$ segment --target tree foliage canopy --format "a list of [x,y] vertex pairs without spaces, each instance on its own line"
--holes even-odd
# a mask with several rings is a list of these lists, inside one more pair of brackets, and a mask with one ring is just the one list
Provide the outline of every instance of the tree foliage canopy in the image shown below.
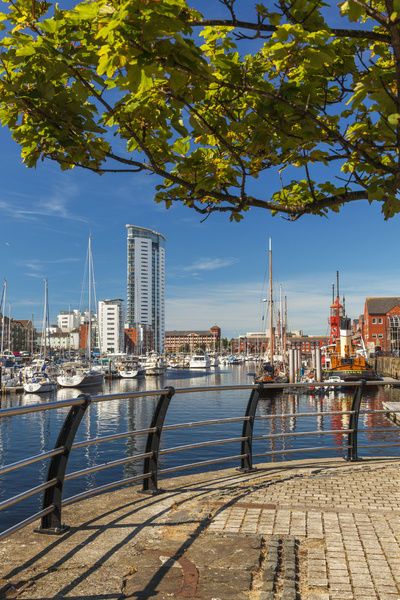
[[[155,199],[169,205],[180,201],[206,215],[220,210],[237,220],[253,205],[295,219],[306,213],[324,214],[354,200],[380,201],[386,219],[400,211],[398,196],[400,185],[400,0],[346,0],[339,4],[341,27],[331,27],[332,11],[320,0],[287,0],[248,2],[248,21],[239,16],[235,0],[219,0],[226,8],[226,18],[203,15],[190,6],[190,0],[93,0],[80,2],[70,10],[43,0],[6,0],[0,19],[0,118],[21,147],[23,162],[31,168],[42,158],[58,162],[64,170],[79,166],[96,172],[150,172],[162,177]],[[210,13],[219,2],[208,0],[207,9]],[[254,179],[264,175],[265,185],[254,185]],[[263,194],[253,192],[268,187]]]

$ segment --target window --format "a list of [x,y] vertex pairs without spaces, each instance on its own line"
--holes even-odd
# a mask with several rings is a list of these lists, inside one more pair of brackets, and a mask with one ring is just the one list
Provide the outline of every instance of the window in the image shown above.
[[382,324],[383,323],[383,319],[381,318],[378,319],[378,324]]
[[372,338],[377,338],[377,334],[372,334]]
[[383,334],[378,334],[379,339],[380,338],[383,338]]
[[376,324],[377,320],[376,318],[372,318],[372,324]]

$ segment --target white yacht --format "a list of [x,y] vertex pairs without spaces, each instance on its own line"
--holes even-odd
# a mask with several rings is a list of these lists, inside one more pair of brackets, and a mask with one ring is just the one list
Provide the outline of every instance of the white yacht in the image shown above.
[[192,369],[208,369],[211,367],[211,363],[210,358],[207,353],[195,353],[191,358],[189,364],[189,368]]
[[132,363],[126,362],[121,364],[118,368],[118,372],[121,378],[125,379],[129,379],[141,377],[145,374],[145,370],[137,363],[132,362]]
[[101,371],[93,369],[89,366],[85,367],[77,363],[73,364],[64,365],[62,372],[57,378],[57,383],[62,387],[78,388],[97,385],[101,385],[103,382],[104,376]]
[[13,367],[2,367],[0,361],[0,367],[2,370],[1,374],[0,389],[0,393],[7,390],[16,388],[21,386],[21,371]]
[[48,287],[47,279],[44,279],[44,286],[45,291],[44,298],[44,308],[42,326],[42,330],[40,354],[40,358],[33,360],[30,366],[23,369],[23,387],[25,392],[37,394],[51,392],[57,389],[56,377],[58,372],[57,367],[52,363],[47,361],[48,336],[49,320]]
[[64,366],[63,371],[57,378],[57,382],[61,387],[78,388],[98,385],[102,385],[104,378],[104,374],[101,365],[92,365],[92,308],[91,304],[92,292],[94,288],[94,272],[93,267],[92,244],[91,236],[89,236],[87,256],[86,260],[88,277],[88,294],[89,298],[88,309],[87,342],[87,366],[79,363],[70,363]]
[[162,356],[159,355],[155,352],[151,352],[147,358],[143,366],[146,376],[158,376],[164,374],[166,369],[166,365]]
[[212,354],[209,356],[210,360],[210,366],[213,368],[218,368],[220,364],[218,355],[216,354]]
[[51,392],[57,388],[57,384],[54,380],[50,379],[49,375],[44,371],[39,371],[33,373],[26,378],[23,384],[24,391],[27,393],[47,393]]

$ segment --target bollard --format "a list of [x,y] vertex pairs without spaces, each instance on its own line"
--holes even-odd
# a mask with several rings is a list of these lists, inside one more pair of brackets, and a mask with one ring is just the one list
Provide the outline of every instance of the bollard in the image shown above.
[[319,347],[315,349],[316,369],[316,381],[320,382],[321,380],[322,382],[322,377],[321,358],[321,350]]

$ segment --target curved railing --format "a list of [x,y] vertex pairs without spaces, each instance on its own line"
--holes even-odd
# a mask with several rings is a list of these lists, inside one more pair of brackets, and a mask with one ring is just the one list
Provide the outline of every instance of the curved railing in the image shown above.
[[[158,491],[158,477],[181,471],[222,463],[237,461],[241,472],[252,471],[254,459],[279,454],[338,450],[338,446],[320,446],[297,449],[283,449],[253,454],[253,441],[300,436],[347,434],[347,443],[341,447],[346,451],[344,458],[350,461],[358,461],[358,448],[378,448],[400,446],[400,443],[358,445],[358,422],[360,414],[388,414],[388,409],[374,410],[360,409],[363,393],[368,385],[392,385],[385,381],[375,382],[347,382],[345,386],[354,388],[351,409],[344,411],[301,412],[275,415],[256,415],[260,397],[265,398],[271,397],[282,388],[282,384],[237,385],[179,388],[167,387],[162,389],[94,396],[83,394],[74,399],[4,409],[0,409],[0,418],[9,418],[30,413],[56,410],[62,408],[69,408],[60,430],[53,449],[4,466],[0,468],[0,477],[5,474],[45,460],[49,461],[46,481],[12,497],[0,502],[0,511],[9,508],[39,493],[43,493],[42,509],[29,517],[0,533],[1,539],[29,524],[40,519],[40,527],[35,531],[51,534],[61,534],[69,528],[62,521],[62,507],[88,497],[124,485],[142,481],[143,492],[154,493]],[[84,441],[74,442],[80,424],[89,406],[96,403],[147,397],[159,396],[149,428],[90,438]],[[171,400],[175,394],[192,394],[230,390],[251,391],[245,414],[239,417],[231,417],[165,425],[165,420]],[[70,454],[76,449],[135,436],[147,436],[145,452],[88,467],[66,474]],[[349,428],[310,431],[284,432],[254,436],[254,424],[256,419],[265,420],[280,417],[311,417],[349,415]],[[237,423],[242,423],[242,432],[240,436],[204,441],[160,449],[162,432],[219,424]],[[131,462],[143,462],[143,473],[108,483],[77,494],[63,500],[64,482]],[[237,443],[240,450],[237,454],[161,469],[159,465],[160,456],[211,446]],[[310,384],[283,384],[288,389],[310,391]],[[400,431],[398,427],[391,429],[369,427],[368,431],[379,432]],[[313,388],[324,387],[326,383],[312,383]],[[400,411],[390,409],[391,414]],[[343,385],[339,383],[330,386]]]

